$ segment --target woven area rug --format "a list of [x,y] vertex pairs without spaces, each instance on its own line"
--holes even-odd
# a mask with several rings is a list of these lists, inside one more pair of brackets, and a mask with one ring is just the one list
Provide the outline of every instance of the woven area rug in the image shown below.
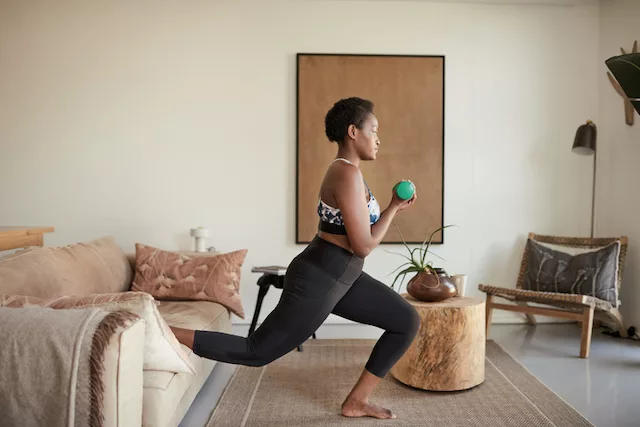
[[486,354],[485,381],[473,389],[457,392],[430,392],[406,386],[389,375],[375,389],[370,401],[391,409],[398,417],[391,420],[380,420],[372,418],[345,418],[340,413],[341,403],[358,379],[374,345],[375,340],[308,340],[302,352],[293,351],[263,368],[239,366],[212,415],[207,427],[384,426],[510,427],[569,426],[594,426],[492,341],[487,341]]

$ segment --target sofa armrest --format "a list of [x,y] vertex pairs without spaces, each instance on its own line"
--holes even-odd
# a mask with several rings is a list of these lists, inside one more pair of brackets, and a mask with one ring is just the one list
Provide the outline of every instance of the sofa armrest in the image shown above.
[[103,401],[104,427],[140,427],[142,423],[143,383],[143,363],[145,332],[145,321],[140,319],[117,331],[113,334],[104,353],[103,370],[104,397]]

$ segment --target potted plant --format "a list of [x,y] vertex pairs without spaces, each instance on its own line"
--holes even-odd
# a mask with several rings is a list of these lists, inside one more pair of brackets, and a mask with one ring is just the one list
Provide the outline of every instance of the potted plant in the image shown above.
[[453,226],[447,225],[434,230],[423,242],[419,247],[412,249],[407,245],[397,226],[396,228],[409,255],[392,252],[405,258],[406,262],[394,270],[391,275],[401,269],[403,270],[398,272],[390,288],[395,289],[395,285],[398,279],[402,278],[400,285],[401,287],[407,274],[414,274],[407,284],[407,292],[413,297],[421,301],[430,302],[435,302],[442,301],[455,296],[457,292],[455,285],[444,269],[440,268],[434,267],[432,261],[427,261],[427,253],[432,254],[443,260],[443,258],[432,252],[429,249],[435,234],[444,229]]

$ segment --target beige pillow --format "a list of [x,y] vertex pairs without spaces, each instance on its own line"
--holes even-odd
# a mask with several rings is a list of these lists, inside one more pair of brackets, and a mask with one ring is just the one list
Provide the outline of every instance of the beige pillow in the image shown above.
[[239,292],[241,269],[247,253],[246,249],[225,253],[190,257],[184,254],[162,250],[141,244],[136,244],[136,260],[135,273],[132,285],[132,291],[148,292],[159,300],[202,300],[216,302],[224,306],[244,320],[244,310]]
[[83,243],[77,243],[59,247],[31,247],[0,258],[0,294],[21,295],[50,298],[66,295],[83,296],[102,293],[112,293],[128,291],[132,280],[133,272],[124,253],[111,236],[106,237]]
[[145,337],[143,370],[155,371],[182,372],[196,374],[196,370],[160,313],[152,296],[146,293],[138,292],[122,292],[111,294],[100,294],[83,297],[65,296],[51,299],[47,299],[18,295],[0,295],[0,306],[18,308],[33,306],[47,307],[55,309],[72,309],[92,307],[98,307],[107,311],[125,310],[136,314],[145,321]]

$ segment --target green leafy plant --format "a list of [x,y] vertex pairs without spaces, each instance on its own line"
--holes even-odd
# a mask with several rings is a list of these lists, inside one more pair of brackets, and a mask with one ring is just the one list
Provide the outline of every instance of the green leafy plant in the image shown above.
[[443,258],[429,250],[431,244],[435,235],[440,231],[454,225],[446,225],[435,230],[429,235],[425,239],[420,246],[413,249],[410,249],[403,237],[398,227],[394,225],[409,255],[407,255],[396,252],[386,251],[405,258],[407,261],[390,273],[391,274],[398,272],[393,282],[390,288],[395,290],[396,283],[401,277],[400,287],[401,287],[407,274],[429,271],[436,275],[439,285],[439,279],[432,261],[426,261],[427,254],[431,254],[445,261]]

